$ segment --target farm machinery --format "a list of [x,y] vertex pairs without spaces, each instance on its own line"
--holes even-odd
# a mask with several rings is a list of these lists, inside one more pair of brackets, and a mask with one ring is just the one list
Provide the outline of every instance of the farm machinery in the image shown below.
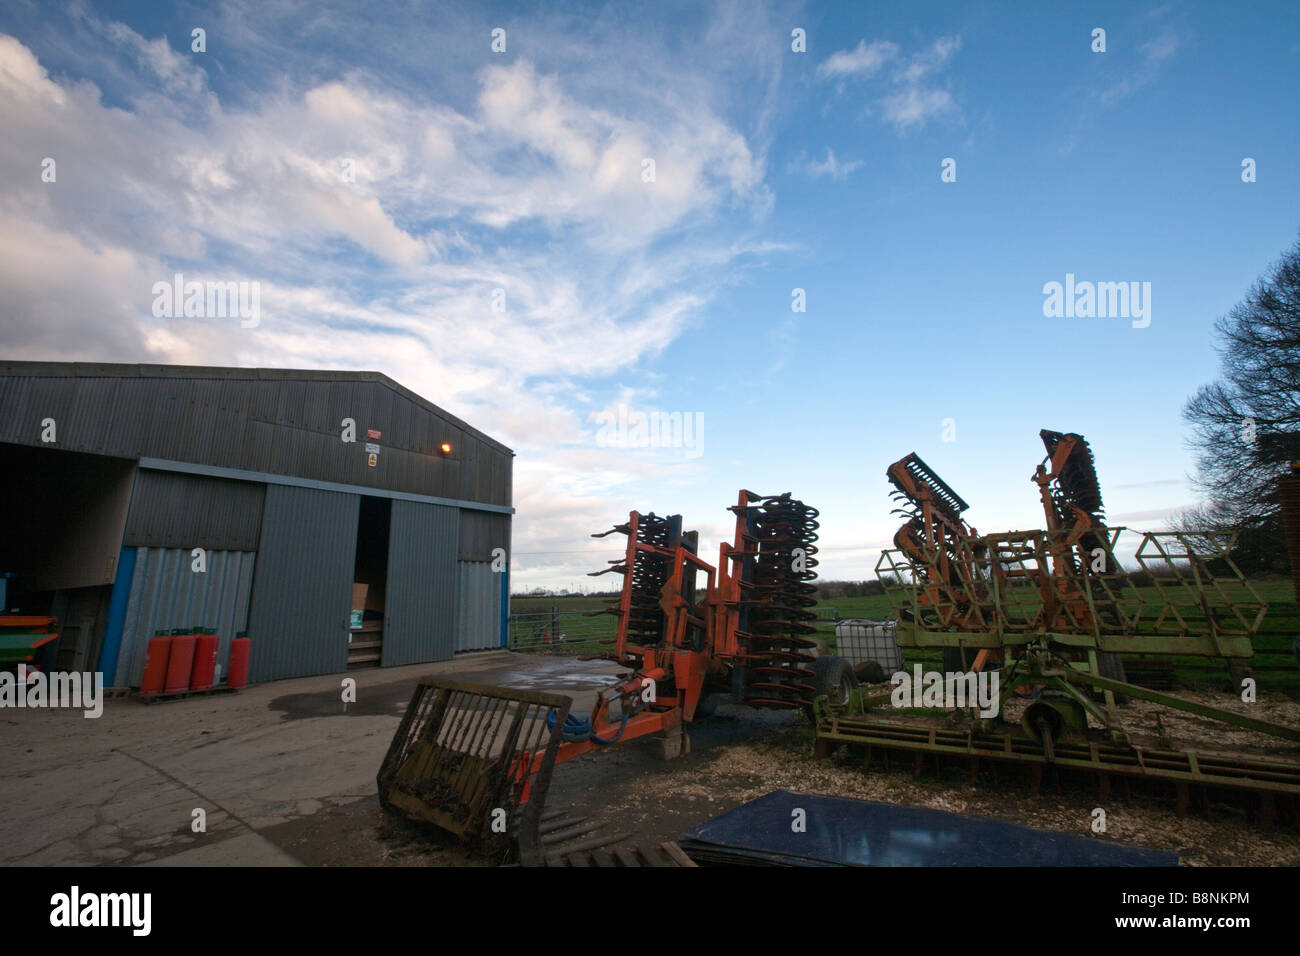
[[[1030,770],[1036,793],[1044,773],[1089,773],[1105,796],[1113,781],[1171,784],[1184,810],[1193,791],[1257,796],[1263,816],[1272,818],[1280,794],[1286,815],[1294,817],[1300,790],[1300,765],[1279,758],[1178,750],[1164,732],[1149,740],[1131,732],[1119,709],[1131,699],[1291,742],[1300,742],[1300,729],[1256,718],[1247,707],[1217,707],[1126,681],[1122,654],[1217,658],[1226,662],[1233,689],[1243,702],[1255,700],[1249,665],[1266,605],[1230,558],[1233,534],[1142,532],[1134,552],[1143,586],[1136,586],[1117,558],[1126,529],[1106,526],[1094,460],[1088,443],[1079,434],[1041,431],[1046,456],[1030,478],[1038,488],[1046,521],[1045,529],[982,535],[964,521],[965,501],[914,453],[886,470],[906,521],[876,567],[894,616],[900,648],[941,651],[944,670],[924,678],[937,704],[957,702],[943,726],[899,706],[892,692],[858,688],[846,700],[818,699],[817,753],[826,757],[837,744],[849,744],[875,756],[911,758],[918,774],[927,761],[963,763],[975,779],[980,767],[1016,766]],[[993,714],[966,706],[975,699],[976,683],[997,673],[998,703]],[[1018,711],[1018,727],[1006,714]]]
[[627,522],[593,536],[626,535],[624,555],[598,574],[621,574],[621,594],[605,612],[616,616],[616,634],[607,658],[628,668],[615,685],[600,692],[589,715],[573,715],[569,697],[428,678],[420,682],[378,775],[380,799],[387,806],[476,842],[496,841],[525,862],[537,862],[542,808],[554,765],[619,742],[652,735],[663,757],[670,758],[690,750],[687,727],[723,694],[752,707],[811,710],[819,693],[844,700],[854,677],[839,658],[817,657],[812,635],[818,511],[787,494],[764,497],[742,489],[735,506],[735,540],[722,543],[716,566],[699,556],[698,532],[683,530],[681,517],[630,512]]

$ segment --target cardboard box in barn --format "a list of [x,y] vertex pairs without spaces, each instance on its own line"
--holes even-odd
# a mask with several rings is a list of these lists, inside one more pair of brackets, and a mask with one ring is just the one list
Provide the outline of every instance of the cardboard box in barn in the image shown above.
[[352,599],[350,607],[354,611],[376,611],[382,613],[385,609],[384,584],[382,581],[377,583],[354,582],[352,588]]
[[353,582],[352,589],[350,624],[351,630],[359,630],[363,625],[364,610],[366,606],[369,585],[363,583]]

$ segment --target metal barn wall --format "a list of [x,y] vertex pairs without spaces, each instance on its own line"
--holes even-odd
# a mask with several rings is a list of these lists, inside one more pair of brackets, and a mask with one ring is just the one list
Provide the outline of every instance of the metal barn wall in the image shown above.
[[268,484],[248,628],[252,642],[250,680],[259,682],[277,679],[340,672],[346,670],[348,630],[360,499],[359,495]]
[[459,514],[456,508],[394,499],[392,505],[385,610],[382,666],[393,666],[451,659],[455,651],[455,642]]
[[255,558],[254,553],[237,551],[207,551],[206,572],[199,573],[192,570],[192,558],[188,549],[168,549],[139,547],[126,610],[116,674],[110,682],[114,686],[139,686],[143,672],[148,641],[156,629],[189,628],[195,626],[216,626],[220,639],[218,658],[224,675],[227,666],[230,641],[236,632],[246,629]]
[[[130,458],[195,463],[506,506],[511,504],[513,454],[507,447],[378,373],[0,361],[0,441],[42,447],[40,421],[46,416],[57,419],[59,449]],[[367,428],[382,432],[377,467],[368,467],[365,448]],[[356,442],[341,442],[342,419],[355,420]],[[438,450],[444,441],[453,447],[448,457]]]
[[499,548],[504,549],[509,560],[511,526],[511,515],[462,509],[460,513],[460,532],[458,556],[461,561],[491,561],[493,549]]
[[141,469],[136,478],[123,544],[128,547],[195,548],[243,551],[256,551],[259,542],[265,494],[265,484]]
[[464,651],[496,648],[500,646],[500,634],[501,592],[505,576],[499,572],[493,572],[490,562],[459,561],[457,569],[457,606],[455,651]]

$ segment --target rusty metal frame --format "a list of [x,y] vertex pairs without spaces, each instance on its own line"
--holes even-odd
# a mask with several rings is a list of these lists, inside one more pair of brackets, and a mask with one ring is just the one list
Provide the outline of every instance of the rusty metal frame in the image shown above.
[[[376,778],[381,803],[419,820],[435,824],[465,840],[489,841],[496,835],[525,862],[540,862],[538,829],[540,813],[561,743],[561,732],[572,702],[567,696],[533,691],[499,688],[430,676],[420,679]],[[498,820],[505,823],[504,833],[492,827]]]

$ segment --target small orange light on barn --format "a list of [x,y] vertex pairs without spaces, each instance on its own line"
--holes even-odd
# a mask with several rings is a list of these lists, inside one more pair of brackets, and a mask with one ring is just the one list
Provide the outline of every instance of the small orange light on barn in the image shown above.
[[440,447],[441,451],[444,455],[448,455],[452,452],[452,447],[449,443],[443,442]]

